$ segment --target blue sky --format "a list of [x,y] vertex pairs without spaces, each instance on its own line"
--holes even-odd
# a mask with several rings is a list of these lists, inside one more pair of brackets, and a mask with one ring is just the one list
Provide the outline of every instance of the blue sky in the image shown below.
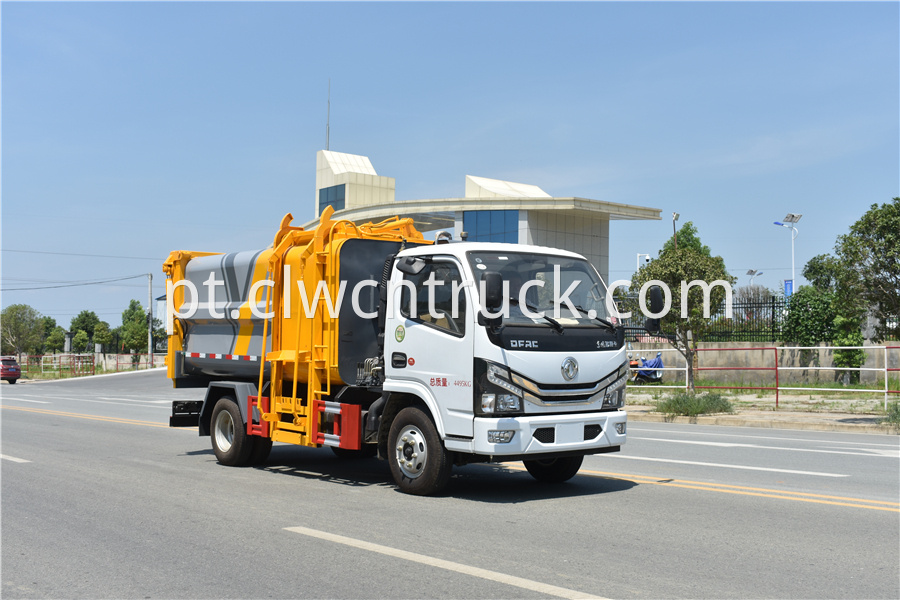
[[765,271],[755,282],[774,288],[790,275],[790,232],[771,224],[789,212],[803,213],[795,248],[797,273],[811,256],[832,251],[836,239],[873,204],[900,194],[900,4],[860,3],[1,3],[2,28],[2,304],[27,303],[64,325],[85,308],[116,326],[131,297],[147,303],[146,279],[99,286],[11,291],[63,282],[105,279],[154,272],[154,296],[164,293],[161,261],[174,249],[229,251],[265,247],[287,211],[303,223],[314,214],[315,153],[324,148],[327,89],[331,78],[331,150],[368,155],[379,174],[396,178],[398,200],[462,196],[466,174],[535,184],[554,196],[575,196],[661,208],[663,221],[611,223],[610,278],[630,278],[639,252],[655,255],[672,232],[671,212],[697,224],[701,238],[746,285],[748,268]]

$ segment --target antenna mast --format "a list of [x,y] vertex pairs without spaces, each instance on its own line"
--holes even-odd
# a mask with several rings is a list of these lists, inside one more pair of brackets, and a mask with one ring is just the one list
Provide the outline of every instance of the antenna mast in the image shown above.
[[330,77],[328,83],[328,97],[327,108],[326,131],[326,150],[329,150],[330,136]]

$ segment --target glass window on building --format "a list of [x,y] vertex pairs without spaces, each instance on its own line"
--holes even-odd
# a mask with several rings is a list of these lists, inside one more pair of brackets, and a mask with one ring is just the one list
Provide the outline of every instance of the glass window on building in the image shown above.
[[467,232],[469,241],[518,243],[518,210],[485,210],[483,211],[463,211],[463,230]]
[[319,189],[319,214],[321,214],[327,206],[331,205],[336,212],[345,208],[345,184],[341,184],[325,188]]

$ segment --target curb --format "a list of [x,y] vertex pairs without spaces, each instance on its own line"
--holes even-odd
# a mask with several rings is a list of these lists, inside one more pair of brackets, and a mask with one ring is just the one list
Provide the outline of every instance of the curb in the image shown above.
[[900,434],[900,427],[889,425],[843,423],[836,422],[819,422],[776,418],[772,419],[757,419],[735,415],[730,415],[687,417],[681,416],[671,417],[661,414],[642,412],[628,412],[628,421],[642,422],[670,423],[763,428],[824,431],[894,435]]

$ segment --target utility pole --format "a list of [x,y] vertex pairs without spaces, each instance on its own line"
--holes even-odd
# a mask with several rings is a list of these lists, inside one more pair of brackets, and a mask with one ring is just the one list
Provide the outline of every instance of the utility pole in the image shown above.
[[153,349],[152,338],[153,320],[152,297],[152,273],[148,273],[148,351],[149,363],[148,368],[153,368]]

